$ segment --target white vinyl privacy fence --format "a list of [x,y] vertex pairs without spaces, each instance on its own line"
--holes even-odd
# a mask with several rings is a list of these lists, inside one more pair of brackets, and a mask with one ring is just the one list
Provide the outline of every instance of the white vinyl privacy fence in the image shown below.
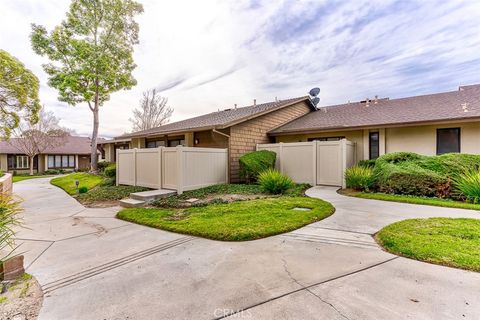
[[221,183],[227,183],[228,179],[228,154],[226,149],[208,148],[179,147],[166,147],[139,149],[117,150],[117,173],[116,180],[117,184],[147,187],[157,189],[171,189],[176,190],[180,194],[185,191]]
[[345,170],[355,164],[355,144],[347,140],[343,139],[338,141],[320,141],[289,143],[257,144],[257,150],[269,150],[277,153],[276,164],[276,169],[289,176],[297,183],[308,183],[312,185],[323,185],[340,186],[345,187],[344,174]]

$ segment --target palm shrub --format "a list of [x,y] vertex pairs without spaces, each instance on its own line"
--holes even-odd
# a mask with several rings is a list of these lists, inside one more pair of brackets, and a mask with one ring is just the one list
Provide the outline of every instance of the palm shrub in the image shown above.
[[116,175],[116,164],[114,163],[112,164],[111,164],[104,169],[104,175],[108,177],[115,177]]
[[357,165],[349,168],[345,171],[345,179],[347,188],[351,188],[357,190],[368,191],[374,184],[375,180],[372,167],[363,166]]
[[[0,194],[0,252],[3,252],[10,248],[12,252],[14,249],[14,237],[15,233],[13,227],[20,225],[21,223],[18,215],[21,211],[20,205],[20,201],[16,200],[12,196],[4,194]],[[0,263],[8,259],[11,253],[11,252],[5,256],[0,257]]]
[[455,180],[455,186],[456,190],[470,202],[475,203],[480,203],[480,170],[468,171],[458,176]]
[[289,189],[294,186],[294,182],[289,177],[274,169],[267,169],[259,174],[258,178],[258,182],[264,191],[273,194],[283,194]]

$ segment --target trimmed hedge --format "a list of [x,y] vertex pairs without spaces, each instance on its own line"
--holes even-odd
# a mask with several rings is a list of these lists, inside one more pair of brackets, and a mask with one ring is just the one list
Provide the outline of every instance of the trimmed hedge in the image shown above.
[[248,182],[256,181],[260,173],[269,169],[274,169],[275,165],[276,157],[276,153],[272,151],[264,150],[247,153],[239,158],[240,170],[240,177],[244,179]]
[[415,153],[403,152],[385,154],[378,158],[375,163],[374,172],[375,180],[378,191],[388,193],[444,198],[451,197],[456,198],[453,186],[453,182],[459,175],[469,171],[477,169],[480,165],[480,156],[476,155],[462,154],[446,154],[438,156],[423,156]]
[[116,175],[116,164],[111,164],[105,168],[104,171],[104,175],[108,177],[115,177]]

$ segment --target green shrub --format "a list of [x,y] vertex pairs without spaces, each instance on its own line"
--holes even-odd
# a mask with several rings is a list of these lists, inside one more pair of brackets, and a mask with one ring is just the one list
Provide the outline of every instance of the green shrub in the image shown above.
[[367,191],[373,186],[375,181],[372,168],[358,165],[348,168],[345,172],[345,176],[346,184],[348,188],[352,188],[356,190],[363,190]]
[[116,175],[116,164],[112,164],[110,165],[104,169],[104,172],[105,176],[110,177],[115,177]]
[[368,160],[362,160],[358,161],[357,166],[362,167],[368,168],[372,168],[373,169],[375,167],[376,159],[372,159]]
[[275,166],[276,157],[276,153],[271,151],[266,150],[257,151],[248,153],[244,155],[239,158],[240,170],[240,177],[245,179],[247,182],[256,181],[260,173],[268,169],[273,169]]
[[108,167],[113,164],[115,164],[114,162],[102,161],[101,161],[97,163],[97,167],[100,172],[102,172]]
[[88,192],[88,188],[85,186],[83,186],[79,188],[78,191],[80,194],[86,193]]
[[59,170],[53,169],[48,169],[47,171],[46,169],[44,173],[48,175],[55,175],[60,173]]
[[100,186],[115,186],[116,184],[116,178],[114,177],[108,177],[104,179],[100,184]]
[[456,190],[470,202],[475,203],[480,203],[480,169],[475,171],[468,171],[463,174],[459,175],[455,180],[455,186]]
[[264,191],[273,194],[282,194],[295,185],[293,182],[288,176],[284,175],[278,171],[273,169],[268,169],[260,173],[258,177],[258,183],[260,184]]

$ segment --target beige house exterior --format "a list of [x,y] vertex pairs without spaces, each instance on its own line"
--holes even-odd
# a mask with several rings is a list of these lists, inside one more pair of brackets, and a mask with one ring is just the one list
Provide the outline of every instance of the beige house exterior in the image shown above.
[[239,182],[239,159],[241,155],[255,150],[258,144],[318,141],[340,141],[344,139],[354,143],[354,161],[376,158],[386,153],[402,151],[408,151],[426,155],[432,155],[453,152],[480,154],[480,85],[460,86],[454,91],[396,99],[382,98],[366,99],[362,101],[318,108],[313,105],[309,97],[303,97],[223,110],[150,129],[121,136],[109,141],[102,141],[100,145],[107,161],[115,161],[115,154],[117,149],[172,147],[180,145],[188,147],[220,148],[228,150],[229,182]]
[[425,155],[434,155],[449,152],[480,154],[480,85],[461,86],[457,91],[397,99],[375,99],[321,108],[269,132],[269,136],[274,138],[275,142],[301,142],[317,140],[337,141],[343,138],[356,143],[356,160],[363,160],[372,159],[387,153],[405,151],[413,152]]

